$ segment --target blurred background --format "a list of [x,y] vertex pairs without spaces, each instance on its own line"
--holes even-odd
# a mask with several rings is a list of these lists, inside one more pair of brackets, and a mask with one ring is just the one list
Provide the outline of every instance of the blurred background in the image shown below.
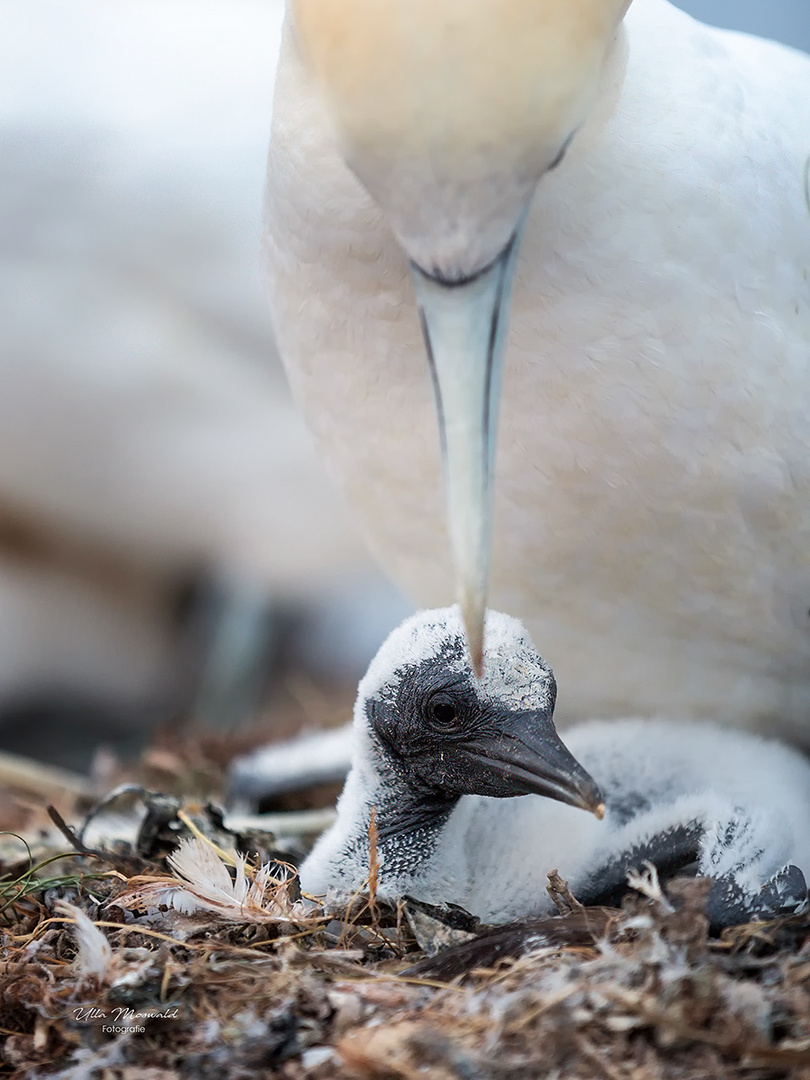
[[[0,748],[86,770],[99,742],[126,756],[155,728],[190,716],[209,730],[227,732],[258,721],[264,733],[347,715],[354,684],[385,634],[410,608],[366,556],[291,403],[274,347],[263,291],[259,243],[263,177],[283,3],[271,0],[0,0],[0,701]],[[802,0],[689,0],[679,5],[705,20],[779,39],[810,52],[810,6]],[[300,706],[293,723],[281,699]]]

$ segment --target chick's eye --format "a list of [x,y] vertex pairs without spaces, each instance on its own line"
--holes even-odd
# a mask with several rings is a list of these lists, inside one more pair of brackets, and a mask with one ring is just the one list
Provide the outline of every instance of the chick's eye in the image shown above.
[[441,695],[433,699],[429,704],[428,713],[434,727],[446,730],[455,727],[459,720],[459,711],[455,702],[449,696]]

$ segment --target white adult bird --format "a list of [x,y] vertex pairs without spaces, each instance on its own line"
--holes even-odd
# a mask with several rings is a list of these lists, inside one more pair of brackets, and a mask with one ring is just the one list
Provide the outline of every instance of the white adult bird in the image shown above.
[[712,878],[706,911],[716,926],[797,909],[807,902],[807,887],[801,867],[810,872],[810,765],[800,753],[759,737],[712,727],[637,720],[586,723],[567,732],[565,747],[554,729],[555,679],[518,620],[490,610],[486,627],[486,667],[483,679],[474,679],[457,608],[418,612],[388,636],[360,685],[355,709],[353,765],[338,805],[338,818],[301,867],[301,886],[312,893],[354,894],[369,878],[371,812],[376,811],[379,895],[394,898],[407,894],[430,903],[455,902],[486,921],[501,922],[549,909],[547,873],[557,868],[583,902],[612,902],[624,888],[628,871],[652,860],[663,876],[693,864],[699,874]]
[[[480,663],[491,515],[495,514],[492,603],[522,616],[553,658],[562,689],[561,717],[641,715],[724,716],[739,726],[762,727],[810,744],[810,364],[810,180],[810,60],[769,42],[707,28],[661,0],[612,0],[291,0],[276,90],[267,205],[267,239],[275,330],[295,393],[384,567],[420,604],[446,603],[452,591],[441,496],[440,461],[426,351],[436,389],[458,591],[475,659]],[[503,399],[494,506],[489,503],[503,354]]]

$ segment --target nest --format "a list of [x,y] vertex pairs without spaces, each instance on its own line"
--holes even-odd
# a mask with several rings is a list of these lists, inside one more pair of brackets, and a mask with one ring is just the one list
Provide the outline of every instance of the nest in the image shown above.
[[26,803],[28,818],[0,847],[0,1035],[0,1076],[119,1080],[282,1078],[320,1080],[439,1080],[681,1078],[810,1078],[810,915],[734,927],[713,939],[703,912],[705,882],[677,879],[662,889],[652,868],[636,876],[621,909],[581,907],[554,874],[549,883],[559,914],[489,929],[456,908],[433,909],[410,899],[386,906],[375,897],[373,858],[367,894],[329,912],[299,894],[294,853],[277,851],[273,836],[229,834],[214,808],[141,791],[147,809],[134,838],[93,846],[55,813],[48,820],[36,802]]

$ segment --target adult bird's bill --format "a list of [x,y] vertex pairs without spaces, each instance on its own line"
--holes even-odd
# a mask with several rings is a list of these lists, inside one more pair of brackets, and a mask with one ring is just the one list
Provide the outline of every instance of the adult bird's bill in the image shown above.
[[433,383],[444,466],[449,529],[456,570],[458,600],[464,622],[473,669],[479,677],[483,674],[484,626],[491,543],[492,483],[503,355],[503,336],[507,320],[512,274],[519,241],[519,230],[493,263],[470,278],[450,283],[425,273],[414,262],[410,266]]
[[434,387],[444,465],[449,527],[460,603],[474,670],[481,675],[492,513],[491,493],[504,341],[515,260],[527,205],[541,176],[557,163],[594,104],[602,70],[629,0],[477,0],[472,18],[468,0],[299,0],[291,0],[292,23],[303,63],[320,91],[346,161],[382,209],[409,260]]

